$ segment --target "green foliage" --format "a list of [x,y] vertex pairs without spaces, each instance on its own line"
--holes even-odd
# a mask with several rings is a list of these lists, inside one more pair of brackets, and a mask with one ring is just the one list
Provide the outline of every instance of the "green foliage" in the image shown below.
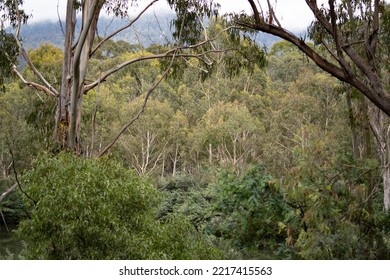
[[193,139],[193,151],[197,153],[199,158],[201,156],[208,158],[210,164],[216,162],[220,165],[230,165],[238,169],[242,168],[255,159],[257,155],[256,144],[260,142],[258,136],[262,131],[262,126],[260,122],[250,114],[246,106],[237,102],[225,104],[221,102],[214,105],[207,111],[198,125],[193,131],[192,137]]
[[249,73],[253,73],[256,66],[260,68],[264,68],[266,64],[266,60],[265,51],[261,48],[258,45],[254,40],[254,39],[247,35],[238,33],[236,35],[232,30],[229,38],[225,38],[225,43],[226,49],[234,49],[237,51],[229,51],[222,57],[226,65],[226,69],[228,72],[230,78],[237,74],[244,69],[248,70]]
[[191,45],[197,43],[202,36],[203,26],[202,21],[205,19],[202,17],[211,17],[212,13],[212,0],[195,0],[168,0],[168,4],[173,8],[177,16],[177,18],[171,22],[175,29],[172,35],[176,38],[181,42],[186,43]]
[[243,175],[238,176],[234,173],[224,171],[220,173],[219,177],[216,182],[210,185],[212,197],[212,211],[211,218],[206,228],[208,232],[222,238],[231,240],[237,247],[254,249],[260,251],[275,251],[280,244],[284,244],[286,237],[286,233],[282,230],[280,226],[284,221],[287,207],[284,201],[283,193],[277,186],[271,176],[267,175],[263,166],[259,165],[249,168]]
[[0,32],[0,86],[2,86],[4,91],[3,83],[4,85],[4,79],[10,77],[12,72],[11,69],[14,64],[15,64],[19,53],[19,49],[15,39],[12,35],[1,29]]
[[108,14],[113,14],[117,17],[119,17],[123,18],[127,16],[127,12],[130,4],[130,6],[135,5],[133,4],[137,2],[137,0],[130,0],[132,1],[124,0],[108,0],[104,1],[104,6]]
[[19,7],[23,5],[24,0],[19,0],[18,2],[18,9],[15,8],[15,2],[12,0],[1,0],[0,3],[0,16],[2,21],[5,22],[9,22],[12,27],[16,27],[18,24],[19,20],[19,16],[20,18],[21,23],[26,23],[30,16],[26,14],[24,10]]
[[[47,42],[40,44],[37,48],[29,50],[29,55],[34,66],[43,74],[45,78],[53,87],[57,89],[61,87],[61,83],[62,67],[64,57],[63,52],[60,48],[55,46],[51,43]],[[25,67],[22,72],[25,79],[39,83],[42,83],[37,76],[33,72],[29,67]]]
[[202,231],[208,215],[208,210],[210,203],[205,192],[208,182],[200,179],[198,176],[193,176],[189,174],[180,173],[173,177],[167,177],[159,181],[159,188],[164,191],[164,198],[159,211],[159,216],[163,218],[170,215],[172,213],[177,213],[186,217],[192,223],[194,227],[201,231]]
[[388,241],[390,232],[388,226],[390,216],[382,211],[382,197],[376,192],[369,193],[369,184],[378,185],[369,174],[373,174],[378,167],[378,163],[372,160],[366,160],[356,161],[339,151],[337,157],[319,162],[318,157],[314,158],[304,152],[298,165],[291,169],[291,174],[287,175],[284,184],[286,188],[286,200],[291,209],[289,215],[289,224],[292,228],[294,248],[300,257],[306,259],[387,259],[390,245]]
[[183,259],[222,258],[221,253],[204,240],[183,217],[177,217],[171,216],[162,223],[156,219],[156,213],[159,200],[159,193],[147,180],[137,176],[130,170],[125,168],[119,163],[107,159],[93,160],[81,159],[68,154],[60,154],[55,157],[41,156],[34,163],[34,168],[23,176],[23,185],[30,198],[27,202],[31,208],[31,218],[22,221],[17,231],[19,235],[27,244],[26,257],[36,259]]

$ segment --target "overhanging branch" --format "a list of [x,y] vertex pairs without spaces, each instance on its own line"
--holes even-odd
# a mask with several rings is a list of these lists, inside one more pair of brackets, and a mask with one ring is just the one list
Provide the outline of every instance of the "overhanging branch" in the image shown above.
[[388,115],[390,115],[390,95],[385,90],[381,84],[378,76],[372,70],[368,70],[369,65],[365,64],[357,53],[355,56],[356,51],[350,45],[344,44],[343,39],[341,42],[343,49],[348,55],[353,57],[352,61],[358,66],[371,82],[371,84],[368,84],[354,75],[347,74],[344,69],[328,61],[307,45],[304,41],[285,29],[271,24],[268,24],[264,22],[260,24],[253,24],[251,23],[238,21],[236,24],[251,29],[260,31],[277,36],[290,42],[296,46],[312,60],[315,64],[328,73],[342,81],[347,83],[353,86],[360,91],[377,106]]

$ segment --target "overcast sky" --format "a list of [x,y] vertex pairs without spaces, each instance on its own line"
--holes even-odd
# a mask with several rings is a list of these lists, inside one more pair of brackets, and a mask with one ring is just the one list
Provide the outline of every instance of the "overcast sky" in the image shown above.
[[[277,2],[276,9],[276,13],[283,26],[292,30],[300,30],[304,29],[309,25],[313,18],[308,7],[306,5],[305,0],[271,0],[271,3]],[[33,21],[39,21],[47,19],[56,20],[57,18],[57,4],[58,6],[60,15],[64,18],[65,9],[67,0],[25,0],[25,4],[24,7],[27,12],[33,15]],[[246,11],[250,13],[250,6],[246,0],[216,0],[222,5],[221,12],[228,12],[233,11],[238,12],[242,10]],[[163,9],[167,9],[165,0],[160,0],[155,6],[154,11],[160,11]],[[142,7],[151,0],[141,0],[139,6]],[[327,2],[326,0],[319,0],[318,3]],[[266,3],[266,0],[260,0],[260,3]]]

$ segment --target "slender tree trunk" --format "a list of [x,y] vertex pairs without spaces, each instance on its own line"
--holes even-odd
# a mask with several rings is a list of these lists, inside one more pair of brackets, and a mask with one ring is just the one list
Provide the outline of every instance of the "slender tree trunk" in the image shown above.
[[359,157],[359,144],[357,128],[357,124],[352,105],[352,94],[349,90],[346,94],[347,107],[351,130],[351,136],[353,152],[354,159],[358,159]]
[[176,141],[175,148],[175,152],[173,160],[173,165],[172,176],[175,177],[176,175],[177,170],[177,166],[179,155],[179,145]]

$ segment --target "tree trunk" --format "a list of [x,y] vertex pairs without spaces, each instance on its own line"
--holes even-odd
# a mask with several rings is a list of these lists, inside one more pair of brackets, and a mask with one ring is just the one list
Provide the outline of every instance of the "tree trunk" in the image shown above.
[[82,102],[84,91],[84,85],[87,69],[96,29],[97,23],[101,9],[105,1],[95,0],[85,0],[83,5],[82,24],[82,28],[74,51],[73,68],[73,81],[71,95],[71,105],[70,103],[71,110],[70,115],[69,136],[68,147],[72,150],[80,154],[80,132],[81,114]]
[[390,125],[389,118],[382,111],[375,107],[371,105],[368,112],[370,124],[370,126],[377,140],[379,147],[379,156],[381,161],[382,169],[383,188],[384,198],[384,210],[387,211],[390,209],[390,139],[389,135],[390,131]]
[[73,72],[72,69],[73,60],[72,49],[76,19],[76,15],[74,7],[73,1],[69,0],[67,4],[65,35],[64,57],[61,88],[60,95],[57,99],[56,120],[55,136],[61,147],[59,148],[63,149],[67,148],[68,144],[69,135],[68,135],[70,119],[70,110],[69,106],[71,93]]
[[56,114],[56,126],[55,135],[60,144],[62,149],[68,148],[76,152],[80,153],[80,129],[82,105],[84,90],[84,83],[93,42],[94,40],[97,23],[101,9],[105,1],[95,0],[85,0],[83,3],[82,26],[79,37],[76,44],[74,38],[76,18],[76,12],[73,0],[68,0],[66,18],[64,57],[61,90],[58,98]]
[[384,208],[387,212],[390,208],[390,167],[388,163],[384,168],[382,178],[383,176],[384,194]]
[[352,105],[352,94],[349,90],[346,94],[347,107],[351,130],[351,136],[354,160],[359,158],[359,145],[356,119],[354,115],[354,111]]

